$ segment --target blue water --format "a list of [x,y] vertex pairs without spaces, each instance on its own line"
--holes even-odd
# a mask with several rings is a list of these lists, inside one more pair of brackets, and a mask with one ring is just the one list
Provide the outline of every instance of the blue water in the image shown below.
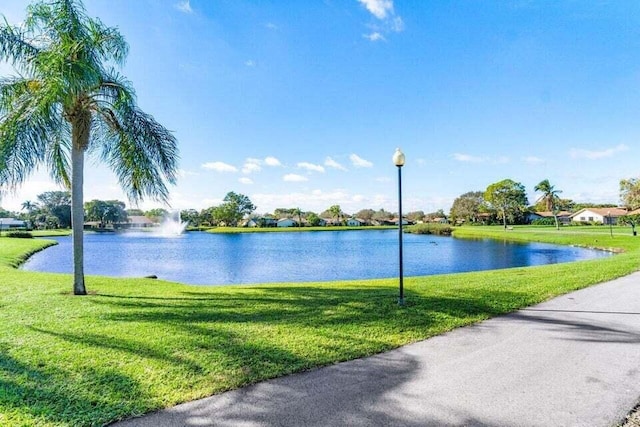
[[[274,282],[296,282],[397,277],[398,273],[398,233],[392,230],[225,234],[193,232],[170,238],[153,236],[149,233],[113,233],[85,234],[85,274],[125,277],[139,277],[155,275],[162,279],[192,284],[207,284],[211,285]],[[500,242],[493,240],[469,240],[437,236],[404,234],[404,276],[415,276],[549,264],[606,257],[610,253],[573,247],[534,243],[521,244]],[[55,238],[59,244],[36,254],[22,267],[27,270],[72,273],[72,250],[70,237]]]

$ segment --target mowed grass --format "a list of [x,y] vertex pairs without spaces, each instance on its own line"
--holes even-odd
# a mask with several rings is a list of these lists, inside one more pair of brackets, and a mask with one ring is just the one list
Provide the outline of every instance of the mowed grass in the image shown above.
[[412,278],[405,279],[407,307],[397,306],[397,279],[245,286],[199,287],[152,280],[87,277],[88,297],[71,296],[71,276],[28,272],[13,268],[26,254],[42,248],[46,241],[0,238],[0,425],[74,426],[99,425],[289,373],[373,354],[549,299],[554,296],[633,272],[639,267],[640,239],[616,233],[613,238],[601,232],[576,227],[558,232],[552,229],[527,228],[510,231],[489,227],[458,228],[458,235],[545,241],[620,249],[625,253],[599,260],[526,268]]

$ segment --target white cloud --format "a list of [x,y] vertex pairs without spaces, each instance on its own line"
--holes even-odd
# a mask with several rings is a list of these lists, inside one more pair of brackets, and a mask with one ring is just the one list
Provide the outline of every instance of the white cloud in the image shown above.
[[283,180],[287,182],[301,182],[308,181],[308,179],[304,176],[296,174],[288,174],[283,176]]
[[249,185],[253,184],[253,180],[247,177],[241,177],[240,179],[239,177],[239,182],[243,184]]
[[357,0],[366,7],[366,9],[378,19],[383,20],[394,13],[392,0]]
[[510,158],[506,156],[500,156],[493,160],[494,163],[501,164],[505,164],[510,162]]
[[328,156],[325,160],[324,165],[328,167],[340,170],[347,171],[347,168],[346,168],[332,158]]
[[526,163],[534,165],[537,164],[544,163],[545,161],[544,159],[534,156],[528,156],[521,159]]
[[453,156],[454,159],[461,162],[465,162],[480,163],[485,161],[485,159],[480,157],[470,155],[461,153],[454,153]]
[[363,37],[373,42],[378,41],[386,41],[385,37],[380,33],[378,32],[373,32],[369,34],[363,34]]
[[256,66],[256,62],[253,60],[247,60],[246,62],[245,60],[245,65],[249,67],[254,67]]
[[242,173],[247,174],[248,174],[261,171],[261,160],[259,159],[251,158],[247,158],[244,164],[242,169]]
[[177,9],[184,13],[188,13],[189,14],[193,13],[193,11],[190,5],[190,0],[183,0],[174,5]]
[[301,162],[297,163],[297,168],[305,169],[311,171],[319,172],[324,173],[325,171],[324,167],[310,163],[306,162]]
[[392,180],[388,177],[386,177],[382,176],[384,177],[379,177],[375,178],[375,181],[377,182],[384,183],[389,182]]
[[269,156],[264,159],[265,165],[273,167],[282,166],[281,162],[276,158],[272,156]]
[[202,168],[219,172],[229,172],[234,173],[238,171],[239,170],[235,167],[231,165],[221,162],[209,162],[201,165]]
[[189,176],[196,176],[200,175],[196,172],[190,171],[183,169],[179,169],[177,172],[178,177],[183,178],[185,178]]
[[624,144],[620,144],[615,147],[610,148],[598,151],[589,150],[572,148],[570,151],[570,156],[577,159],[580,158],[584,158],[593,160],[598,159],[610,157],[617,153],[626,151],[630,148]]
[[277,30],[279,28],[276,24],[269,22],[265,24],[265,27],[270,30]]
[[351,154],[349,157],[354,167],[362,168],[364,167],[369,168],[373,166],[373,163],[367,160],[366,160],[355,154]]
[[390,24],[392,31],[398,32],[402,32],[404,30],[405,26],[404,22],[401,17],[397,16],[391,20]]
[[363,35],[364,37],[373,42],[385,40],[384,33],[395,32],[402,32],[405,28],[405,24],[401,17],[396,14],[394,8],[393,0],[357,0],[377,19],[378,23],[369,25],[372,31],[371,33]]

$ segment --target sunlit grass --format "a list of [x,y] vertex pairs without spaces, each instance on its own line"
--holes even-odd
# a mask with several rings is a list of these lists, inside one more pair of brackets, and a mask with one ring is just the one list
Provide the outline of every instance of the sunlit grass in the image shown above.
[[29,253],[44,247],[44,240],[0,238],[0,425],[98,425],[285,374],[373,354],[520,308],[580,288],[630,273],[639,268],[640,239],[620,234],[613,237],[576,227],[558,232],[552,229],[526,228],[509,231],[488,227],[459,228],[457,234],[475,237],[511,238],[622,249],[624,253],[603,259],[547,266],[412,278],[405,279],[407,307],[397,306],[397,279],[247,286],[198,287],[145,279],[87,278],[88,297],[71,296],[72,281],[70,275],[27,272],[12,268]]

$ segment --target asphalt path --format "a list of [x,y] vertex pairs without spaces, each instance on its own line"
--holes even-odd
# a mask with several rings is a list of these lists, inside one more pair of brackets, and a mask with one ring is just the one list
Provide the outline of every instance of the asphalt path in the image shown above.
[[592,426],[611,426],[621,422],[640,397],[640,272],[559,297],[550,301],[378,355],[267,381],[115,424],[119,427],[206,426]]

